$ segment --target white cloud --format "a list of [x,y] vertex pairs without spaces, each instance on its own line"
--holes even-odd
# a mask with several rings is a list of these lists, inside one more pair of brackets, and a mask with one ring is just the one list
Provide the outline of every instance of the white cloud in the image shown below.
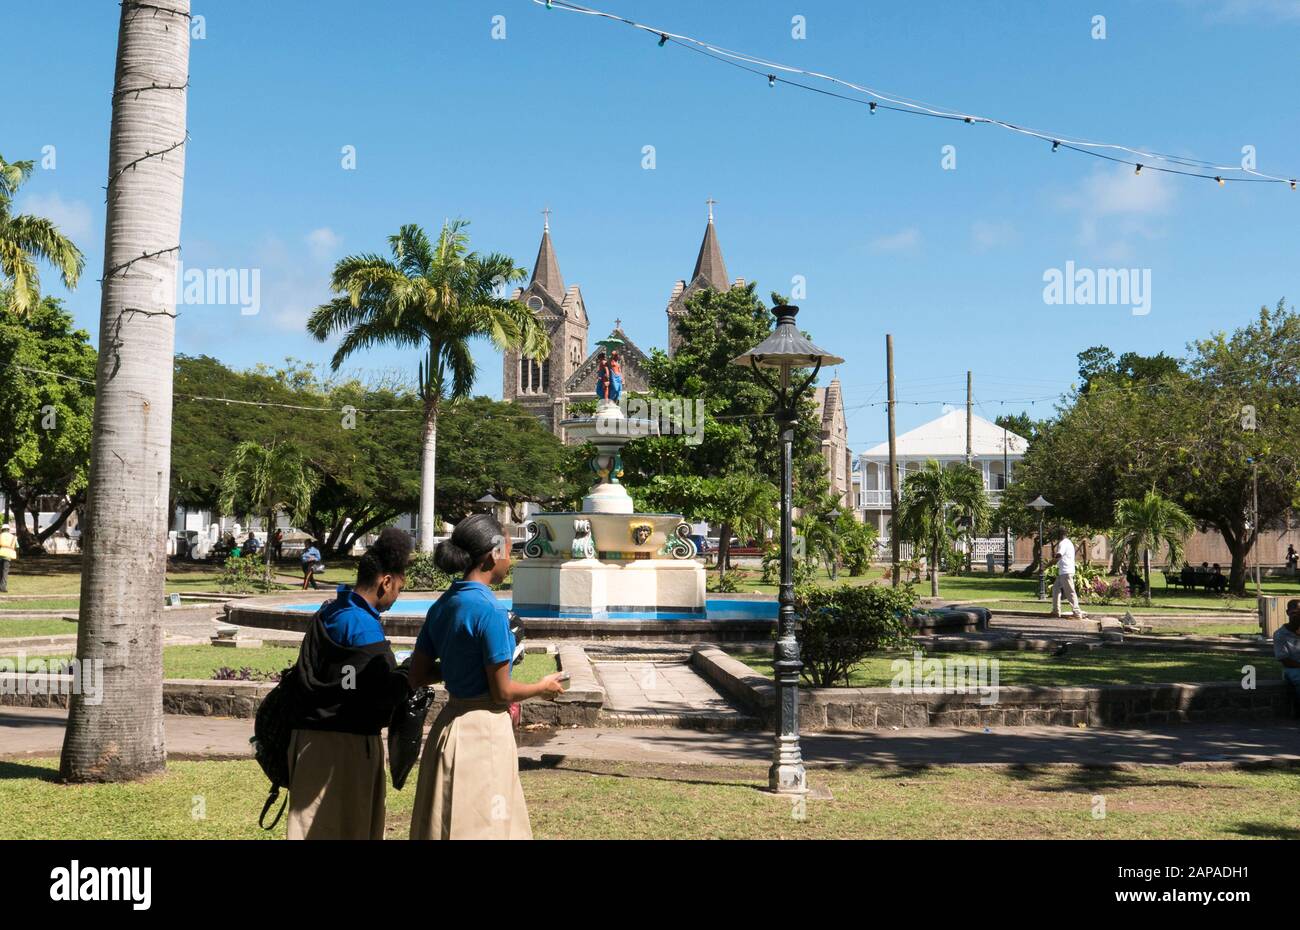
[[1148,171],[1140,175],[1126,165],[1110,169],[1096,169],[1072,190],[1057,196],[1056,204],[1060,209],[1076,214],[1079,222],[1077,238],[1080,245],[1095,250],[1103,257],[1123,261],[1132,254],[1135,239],[1159,238],[1165,233],[1157,219],[1171,211],[1175,198],[1175,188],[1168,175],[1158,172]]
[[49,194],[32,194],[21,197],[17,212],[46,218],[52,221],[64,235],[78,243],[91,234],[94,215],[89,205],[81,200],[66,200],[56,192]]
[[331,260],[335,257],[342,240],[341,236],[328,227],[322,227],[311,231],[307,236],[306,240],[313,258],[318,262]]
[[997,222],[977,221],[972,224],[971,233],[974,246],[977,251],[987,251],[1007,245],[1014,244],[1019,238],[1017,230],[1008,222]]
[[1184,5],[1204,11],[1207,21],[1240,21],[1262,19],[1272,22],[1300,21],[1300,0],[1183,0]]
[[909,227],[895,233],[879,236],[872,239],[869,243],[871,250],[885,252],[897,252],[912,251],[919,246],[921,239],[920,231],[915,227]]

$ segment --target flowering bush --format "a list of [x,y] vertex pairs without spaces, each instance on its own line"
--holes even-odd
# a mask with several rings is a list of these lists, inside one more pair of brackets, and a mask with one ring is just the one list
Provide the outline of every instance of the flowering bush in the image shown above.
[[280,681],[280,672],[268,672],[255,669],[246,666],[236,670],[226,666],[222,666],[213,673],[212,680],[225,681]]
[[1122,576],[1111,578],[1098,576],[1092,580],[1091,589],[1088,596],[1088,602],[1105,605],[1115,603],[1128,603],[1131,594],[1127,580]]

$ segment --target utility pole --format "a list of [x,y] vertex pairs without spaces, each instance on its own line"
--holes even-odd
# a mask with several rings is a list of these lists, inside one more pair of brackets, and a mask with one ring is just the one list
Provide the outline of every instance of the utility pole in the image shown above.
[[889,483],[891,510],[891,525],[890,529],[892,557],[891,584],[896,588],[900,582],[900,540],[893,524],[899,507],[899,487],[896,450],[895,391],[894,363],[892,334],[886,334],[888,399]]
[[[1009,575],[1011,567],[1011,555],[1010,530],[1009,525],[1004,524],[1004,574]],[[1003,494],[1004,498],[1009,487],[1008,430],[1004,424],[1004,451]]]
[[[967,376],[966,424],[966,466],[969,468],[973,467],[973,438],[972,434],[973,418],[973,383],[972,372],[968,369]],[[974,561],[974,525],[972,520],[967,532],[966,570],[972,572]]]
[[973,409],[973,389],[972,372],[968,369],[967,376],[966,426],[966,463],[968,467],[973,466],[973,448],[972,431]]

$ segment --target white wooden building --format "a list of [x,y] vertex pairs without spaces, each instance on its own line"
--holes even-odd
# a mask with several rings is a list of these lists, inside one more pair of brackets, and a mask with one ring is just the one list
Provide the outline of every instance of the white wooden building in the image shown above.
[[[960,408],[896,437],[896,451],[900,490],[906,474],[920,470],[929,459],[946,466],[966,463],[967,449],[967,414]],[[1017,462],[1022,458],[1027,447],[1027,440],[982,417],[972,415],[972,465],[981,471],[991,507],[997,505]],[[882,542],[890,538],[891,503],[889,465],[889,443],[885,442],[860,453],[858,473],[860,481],[857,504],[865,521],[877,527]]]

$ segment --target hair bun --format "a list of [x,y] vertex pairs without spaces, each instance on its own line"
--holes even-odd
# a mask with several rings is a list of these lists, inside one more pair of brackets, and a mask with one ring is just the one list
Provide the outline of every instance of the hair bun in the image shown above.
[[473,560],[470,554],[449,539],[438,544],[435,549],[433,558],[436,566],[444,572],[450,575],[458,575],[463,573],[471,567]]

